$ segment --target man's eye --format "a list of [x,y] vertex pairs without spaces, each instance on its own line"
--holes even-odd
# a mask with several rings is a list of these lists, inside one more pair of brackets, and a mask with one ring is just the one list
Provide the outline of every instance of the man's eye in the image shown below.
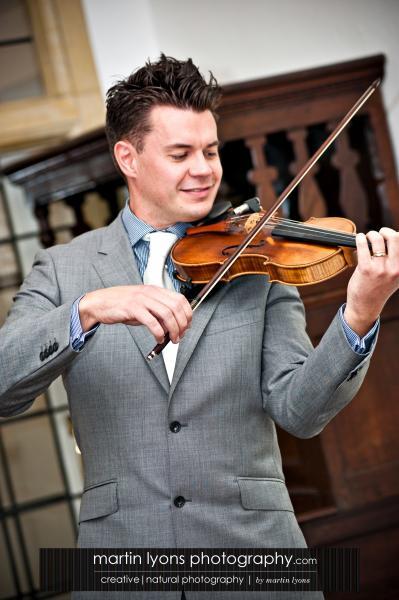
[[209,157],[214,157],[218,156],[218,152],[208,152],[207,155]]
[[170,155],[173,160],[182,160],[187,157],[187,154],[185,153],[181,154]]

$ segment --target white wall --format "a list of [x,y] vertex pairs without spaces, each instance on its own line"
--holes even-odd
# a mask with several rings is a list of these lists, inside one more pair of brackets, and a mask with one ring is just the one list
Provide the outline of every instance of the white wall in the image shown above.
[[117,80],[127,75],[136,68],[143,65],[148,58],[153,59],[159,55],[159,46],[155,36],[154,24],[149,0],[82,0],[82,5],[86,18],[86,22],[98,75],[100,85],[105,96],[106,90]]
[[153,59],[162,51],[177,58],[192,57],[202,71],[212,70],[220,83],[230,83],[314,67],[381,53],[387,56],[386,75],[383,86],[383,93],[397,160],[399,167],[399,0],[140,0],[83,0],[100,81],[104,92],[118,76],[125,76],[148,58]]

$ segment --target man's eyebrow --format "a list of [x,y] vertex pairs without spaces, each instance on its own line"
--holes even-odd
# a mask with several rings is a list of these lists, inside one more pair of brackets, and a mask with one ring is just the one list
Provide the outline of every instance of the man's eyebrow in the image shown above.
[[[183,143],[175,143],[173,144],[168,145],[165,147],[167,150],[178,149],[189,149],[193,147],[192,145]],[[214,147],[215,146],[219,146],[219,140],[215,140],[207,145],[206,148]]]

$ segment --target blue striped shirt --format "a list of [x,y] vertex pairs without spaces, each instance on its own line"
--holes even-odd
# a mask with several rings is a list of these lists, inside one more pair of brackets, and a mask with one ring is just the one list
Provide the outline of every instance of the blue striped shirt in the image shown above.
[[[156,230],[138,218],[131,212],[128,200],[122,212],[122,221],[126,230],[141,277],[142,279],[148,261],[149,251],[149,242],[143,240],[143,236]],[[369,353],[375,340],[379,327],[379,318],[371,329],[364,337],[360,338],[350,327],[346,322],[343,315],[345,304],[338,310],[346,338],[353,351],[358,354],[365,355]],[[75,351],[79,352],[83,347],[87,338],[93,335],[100,324],[98,324],[88,332],[83,332],[79,316],[79,303],[83,295],[76,299],[72,307],[70,326],[70,340],[71,346]],[[180,238],[184,236],[186,231],[190,224],[184,223],[176,223],[176,224],[164,230],[175,234]],[[174,269],[172,261],[169,255],[166,262],[168,273],[177,291],[180,291],[180,283],[173,275]]]
[[82,295],[76,299],[72,306],[71,314],[70,327],[70,344],[73,350],[79,352],[83,347],[87,338],[91,337],[95,332],[99,326],[98,324],[87,332],[83,332],[80,319],[79,312],[79,303],[84,295]]
[[339,312],[341,319],[345,335],[351,347],[356,353],[361,354],[367,354],[369,353],[376,338],[377,333],[379,328],[380,321],[379,317],[371,329],[367,333],[364,337],[360,338],[351,328],[346,322],[343,315],[346,303],[340,307]]
[[[130,243],[133,249],[139,271],[142,279],[147,265],[149,253],[149,242],[142,238],[147,234],[156,231],[153,227],[145,223],[137,217],[132,212],[127,201],[122,214],[122,220],[128,235]],[[174,234],[179,238],[184,237],[186,231],[190,224],[188,223],[177,223],[172,226],[163,230]],[[169,254],[166,263],[169,276],[172,281],[176,291],[180,291],[180,282],[173,276],[174,268],[172,260]]]

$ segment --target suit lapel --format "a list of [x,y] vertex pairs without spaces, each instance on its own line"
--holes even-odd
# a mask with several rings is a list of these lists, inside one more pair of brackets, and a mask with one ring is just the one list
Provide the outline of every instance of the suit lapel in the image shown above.
[[204,330],[219,303],[222,299],[230,286],[230,284],[225,284],[221,287],[203,302],[193,314],[193,319],[191,328],[187,330],[182,340],[179,345],[174,373],[170,388],[169,397],[170,400],[187,364],[191,357]]
[[[105,287],[110,287],[124,285],[141,285],[142,282],[128,237],[123,225],[120,213],[116,220],[111,223],[104,231],[103,240],[93,265]],[[157,342],[145,326],[126,326],[129,332],[144,358],[145,362],[164,390],[169,393],[170,386],[163,359],[150,361],[145,358]]]

